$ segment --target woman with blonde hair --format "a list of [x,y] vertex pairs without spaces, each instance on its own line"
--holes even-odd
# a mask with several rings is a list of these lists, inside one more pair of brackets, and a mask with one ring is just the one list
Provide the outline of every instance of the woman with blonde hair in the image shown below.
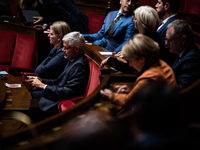
[[139,7],[134,11],[135,15],[133,19],[133,20],[136,24],[135,23],[136,28],[140,31],[139,32],[143,34],[149,32],[156,32],[159,24],[159,17],[157,11],[153,8],[149,6],[141,6]]
[[63,47],[63,43],[62,39],[67,33],[71,32],[70,26],[65,22],[63,21],[55,21],[50,27],[50,32],[48,35],[50,42],[54,47],[53,48],[50,52],[47,58],[37,67],[35,71],[35,75],[41,78],[47,78],[56,79],[62,72],[65,66],[68,61],[64,58],[64,54],[62,51]]
[[135,82],[133,89],[129,92],[127,86],[119,86],[113,87],[117,89],[117,93],[113,93],[111,90],[107,89],[101,90],[102,97],[109,100],[114,103],[120,105],[126,105],[130,102],[137,91],[138,91],[147,84],[151,82],[163,81],[172,86],[177,88],[177,84],[176,81],[175,76],[170,66],[168,65],[163,61],[159,59],[160,48],[156,42],[150,38],[142,34],[139,34],[135,35],[123,46],[122,51],[122,55],[125,59],[129,61],[129,66],[134,68],[138,72],[138,76]]

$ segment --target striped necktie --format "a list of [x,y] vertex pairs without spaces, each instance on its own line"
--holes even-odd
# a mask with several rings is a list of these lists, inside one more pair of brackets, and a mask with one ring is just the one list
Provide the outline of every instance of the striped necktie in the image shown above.
[[123,13],[119,13],[111,24],[108,31],[110,32],[113,28],[114,26],[124,15]]

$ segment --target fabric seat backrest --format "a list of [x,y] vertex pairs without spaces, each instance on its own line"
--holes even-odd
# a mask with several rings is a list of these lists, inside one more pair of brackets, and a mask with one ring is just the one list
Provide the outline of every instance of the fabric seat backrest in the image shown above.
[[0,54],[1,60],[0,58],[0,63],[11,63],[13,55],[15,44],[16,37],[16,33],[2,30],[0,30]]
[[105,17],[104,15],[100,15],[91,13],[83,12],[84,14],[88,16],[88,24],[90,31],[89,29],[89,34],[97,33],[102,27]]
[[17,34],[16,41],[16,43],[13,58],[11,65],[11,67],[15,67],[28,68],[32,68],[33,66],[35,51],[35,46],[36,42],[35,37],[25,35],[21,34]]

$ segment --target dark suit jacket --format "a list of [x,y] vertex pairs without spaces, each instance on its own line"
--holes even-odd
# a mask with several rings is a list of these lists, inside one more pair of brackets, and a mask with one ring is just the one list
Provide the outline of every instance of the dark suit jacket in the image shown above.
[[62,52],[62,48],[61,48],[57,50],[57,49],[55,46],[50,52],[47,58],[37,67],[35,71],[35,75],[41,78],[54,79],[58,78],[59,76],[63,71],[63,70],[65,67],[68,61],[68,60],[64,58],[64,52]]
[[[175,20],[179,19],[178,15],[176,15],[174,16],[167,21],[157,32],[159,33],[163,41],[164,45],[165,45],[166,38],[167,25]],[[168,65],[172,66],[172,65],[177,57],[176,55],[169,52],[169,50],[168,46],[165,46],[166,49],[166,51],[164,51],[161,55],[165,57],[163,58],[162,59],[168,63]]]
[[200,50],[193,44],[194,45],[190,45],[185,51],[179,61],[178,58],[173,65],[172,68],[176,77],[177,82],[179,90],[183,89],[190,85],[191,84],[199,78],[200,78]]
[[[109,34],[108,31],[108,30],[112,22],[117,15],[117,13],[120,11],[111,11],[106,17],[104,21],[104,23],[101,29],[98,33],[94,34],[84,34],[85,39],[95,44],[103,47],[111,51],[119,52],[123,46],[134,34],[138,33],[139,32],[135,29],[135,25],[132,19],[133,14],[131,14],[124,16],[118,21],[110,32]],[[105,44],[105,40],[106,42],[108,44]]]
[[82,33],[88,33],[89,30],[88,25],[88,17],[84,14],[69,0],[43,0],[44,9],[45,9],[47,16],[44,18],[48,18],[49,22],[62,21],[66,21],[70,26],[72,31],[78,31]]
[[58,103],[62,100],[69,99],[80,96],[84,96],[86,90],[89,77],[90,70],[89,66],[89,62],[87,58],[84,54],[82,54],[74,59],[74,60],[68,62],[64,70],[60,76],[56,79],[43,79],[42,82],[46,84],[47,84],[46,89],[39,92],[43,92],[43,96],[40,99],[38,104],[40,109],[47,112],[57,112],[58,110]]
[[162,39],[165,43],[166,40],[166,37],[167,25],[175,20],[179,19],[178,15],[176,15],[174,16],[167,21],[157,32],[159,33],[162,38]]

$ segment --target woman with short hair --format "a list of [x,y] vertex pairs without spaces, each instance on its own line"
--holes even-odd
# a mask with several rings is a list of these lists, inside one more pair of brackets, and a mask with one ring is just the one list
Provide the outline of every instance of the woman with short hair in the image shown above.
[[163,81],[172,86],[177,88],[177,85],[174,73],[169,65],[163,61],[159,59],[160,48],[156,42],[150,38],[142,34],[138,34],[132,37],[123,47],[122,50],[122,55],[125,59],[129,61],[129,66],[134,68],[138,72],[138,76],[134,84],[134,86],[130,93],[126,86],[118,86],[113,88],[117,88],[117,93],[113,93],[111,90],[107,89],[101,90],[102,97],[109,100],[114,103],[120,105],[127,105],[133,98],[133,97],[137,91],[139,91],[142,87],[151,82]]

